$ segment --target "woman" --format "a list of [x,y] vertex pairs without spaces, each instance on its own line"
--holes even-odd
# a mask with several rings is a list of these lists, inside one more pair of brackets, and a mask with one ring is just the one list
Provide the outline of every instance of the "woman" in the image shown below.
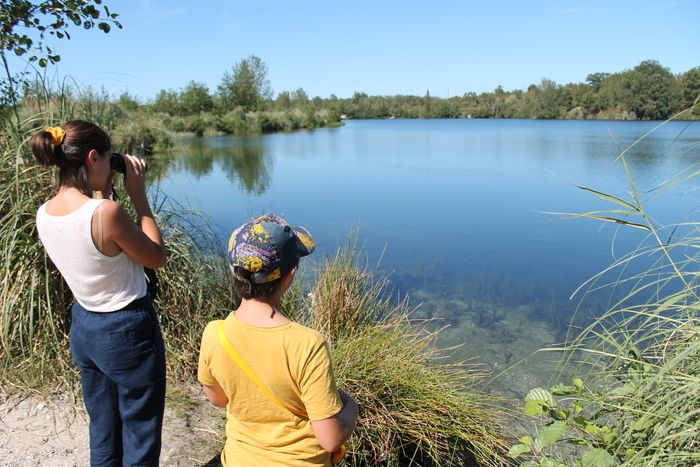
[[143,267],[161,268],[167,259],[164,242],[152,214],[145,191],[145,163],[136,157],[125,155],[125,187],[137,215],[137,223],[133,222],[126,210],[110,199],[113,173],[110,167],[111,143],[107,134],[96,125],[83,121],[71,121],[60,127],[52,127],[35,135],[31,144],[33,153],[44,166],[57,166],[60,172],[57,193],[39,208],[36,219],[40,240],[73,293],[75,300],[72,310],[70,346],[73,359],[80,371],[85,405],[90,418],[90,457],[92,466],[158,466],[165,392],[165,366],[163,342],[157,319],[147,288]]

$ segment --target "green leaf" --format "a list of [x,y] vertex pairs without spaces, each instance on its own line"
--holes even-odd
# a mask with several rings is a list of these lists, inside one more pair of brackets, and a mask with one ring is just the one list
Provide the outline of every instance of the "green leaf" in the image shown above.
[[510,457],[515,458],[525,453],[530,452],[530,448],[528,445],[522,444],[515,444],[510,448],[509,453],[508,453]]
[[545,389],[541,388],[534,388],[527,394],[525,398],[525,402],[532,401],[536,401],[542,404],[545,404],[552,408],[556,408],[556,403],[551,393]]
[[521,437],[518,441],[529,446],[532,444],[532,439],[528,436],[524,436],[526,437]]
[[582,390],[584,387],[584,381],[579,378],[573,378],[572,382],[577,389]]
[[585,417],[581,415],[576,415],[578,416],[574,416],[573,419],[575,422],[583,427],[584,427],[590,424],[591,422]]
[[614,465],[614,460],[610,454],[603,449],[597,448],[593,448],[588,450],[584,453],[582,457],[581,462],[582,467],[608,467]]
[[573,217],[582,217],[599,220],[606,222],[616,223],[639,229],[646,230],[651,230],[651,228],[647,225],[630,222],[620,219],[607,216],[602,216],[586,214],[578,214]]
[[101,22],[100,24],[99,22],[98,28],[104,32],[105,33],[109,33],[111,29],[111,26],[107,23]]
[[602,430],[600,430],[599,426],[592,423],[586,423],[584,429],[585,432],[589,434],[595,434]]
[[636,421],[630,428],[634,431],[645,431],[655,424],[655,422],[653,418],[645,415]]
[[538,436],[539,443],[538,443],[540,450],[544,449],[550,446],[560,439],[559,438],[565,434],[568,428],[566,423],[562,421],[555,421],[543,429]]
[[610,201],[617,204],[622,205],[622,206],[633,210],[639,212],[639,208],[632,204],[615,196],[611,195],[595,190],[585,187],[579,185],[575,185],[579,188],[585,191],[592,193],[601,198],[605,200]]
[[545,412],[543,408],[541,403],[537,401],[531,400],[532,401],[527,401],[524,407],[524,413],[529,416],[539,415]]

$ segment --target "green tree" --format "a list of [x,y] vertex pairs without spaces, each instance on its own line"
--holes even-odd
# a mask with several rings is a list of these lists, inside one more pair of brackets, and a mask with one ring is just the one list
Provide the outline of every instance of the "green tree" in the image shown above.
[[291,97],[289,91],[284,91],[279,93],[276,99],[276,107],[284,110],[288,110],[291,106]]
[[308,103],[309,99],[308,95],[303,88],[302,89],[301,87],[291,93],[291,100],[298,104],[304,104]]
[[153,104],[152,105],[152,110],[159,113],[163,113],[171,115],[180,115],[179,102],[179,97],[177,92],[172,90],[161,90],[157,95]]
[[560,113],[560,88],[555,81],[543,77],[539,86],[539,107],[538,118],[553,119],[558,118]]
[[630,108],[639,118],[648,119],[664,119],[669,117],[680,108],[681,97],[679,83],[671,72],[657,61],[649,60],[642,62],[632,70],[630,77]]
[[586,78],[586,82],[596,91],[597,91],[604,85],[606,80],[612,75],[609,73],[605,73],[600,72],[596,73],[589,74]]
[[631,90],[632,72],[628,70],[624,72],[611,74],[605,81],[598,93],[597,106],[601,111],[609,109],[618,108],[622,110],[631,110]]
[[0,4],[0,54],[5,74],[4,78],[0,81],[0,112],[7,106],[15,106],[19,99],[18,89],[28,81],[26,75],[15,73],[11,70],[7,58],[10,53],[26,58],[30,63],[36,63],[43,68],[60,60],[60,55],[44,43],[48,35],[58,39],[70,39],[69,28],[81,26],[85,29],[97,28],[108,34],[112,26],[123,28],[117,20],[118,14],[112,13],[106,5],[101,5],[103,0],[47,0],[38,2],[26,0],[3,0]]
[[273,92],[268,77],[268,70],[266,65],[259,57],[252,55],[234,65],[231,72],[226,72],[223,77],[218,89],[220,101],[226,111],[240,106],[246,111],[262,110],[265,102],[272,98]]
[[137,99],[133,96],[131,96],[128,92],[124,92],[119,96],[118,101],[119,105],[124,109],[129,112],[136,111],[139,107],[139,103]]
[[198,114],[202,112],[210,112],[214,107],[214,102],[212,97],[209,93],[208,89],[204,84],[193,81],[190,81],[179,96],[179,110],[185,115],[189,115]]
[[682,74],[679,80],[680,82],[682,99],[681,104],[682,110],[691,107],[700,94],[700,67],[695,67]]

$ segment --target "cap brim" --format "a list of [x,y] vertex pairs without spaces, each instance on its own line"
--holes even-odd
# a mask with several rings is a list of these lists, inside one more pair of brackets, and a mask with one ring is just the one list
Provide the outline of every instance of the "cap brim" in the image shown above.
[[292,227],[293,230],[297,238],[297,242],[298,252],[300,257],[306,256],[310,254],[314,251],[316,247],[316,243],[311,235],[308,230],[303,227]]

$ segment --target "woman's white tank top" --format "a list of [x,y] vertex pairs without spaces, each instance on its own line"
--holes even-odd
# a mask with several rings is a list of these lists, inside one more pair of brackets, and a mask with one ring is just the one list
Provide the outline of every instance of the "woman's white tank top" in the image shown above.
[[88,310],[98,312],[114,311],[122,308],[134,300],[144,296],[147,290],[143,267],[134,261],[123,251],[112,257],[105,255],[98,250],[92,239],[92,218],[96,208],[105,200],[101,199],[91,199],[78,209],[66,215],[58,216],[51,215],[46,212],[46,203],[39,208],[36,218],[36,223],[39,237],[50,258],[62,275],[78,303]]

